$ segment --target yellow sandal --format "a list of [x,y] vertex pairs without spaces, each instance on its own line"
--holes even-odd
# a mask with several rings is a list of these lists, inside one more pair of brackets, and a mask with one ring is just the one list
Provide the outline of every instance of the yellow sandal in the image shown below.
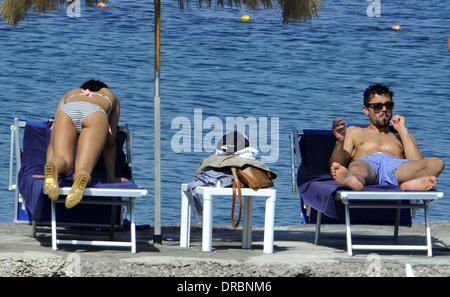
[[45,164],[44,173],[44,188],[47,193],[48,197],[52,200],[55,201],[58,199],[59,195],[59,190],[58,179],[55,167],[52,163],[47,163]]
[[89,178],[87,175],[79,175],[74,182],[70,191],[66,198],[65,203],[66,208],[68,209],[72,208],[80,203],[83,197],[84,191],[87,185]]

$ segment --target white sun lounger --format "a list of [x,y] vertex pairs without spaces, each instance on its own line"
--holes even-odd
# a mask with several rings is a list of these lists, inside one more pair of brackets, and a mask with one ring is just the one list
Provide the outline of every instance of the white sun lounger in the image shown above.
[[[136,253],[136,244],[135,205],[136,199],[147,196],[149,190],[142,188],[124,189],[110,188],[95,188],[87,187],[84,196],[97,197],[116,197],[120,199],[112,199],[107,201],[91,199],[85,199],[80,203],[95,205],[123,205],[127,207],[130,218],[130,241],[124,241],[69,240],[64,240],[58,239],[57,232],[57,226],[55,202],[51,201],[51,223],[52,245],[53,250],[57,249],[59,245],[74,245],[97,246],[124,247],[130,247],[132,253]],[[18,181],[19,171],[21,167],[22,153],[22,136],[20,132],[26,125],[26,121],[21,121],[15,117],[14,122],[11,126],[10,160],[9,177],[9,190],[15,191],[15,210],[14,219],[15,223],[24,222],[24,217],[20,214],[25,208],[25,201],[19,192]],[[131,149],[132,135],[127,126],[121,129],[127,134],[126,145],[126,157],[128,165],[131,169],[131,157],[132,153]],[[110,238],[114,237],[115,222],[116,212],[112,211],[111,215]],[[60,195],[66,195],[70,192],[70,187],[60,187]],[[33,238],[36,234],[37,222],[33,222]],[[59,199],[56,203],[63,203],[63,199]],[[77,224],[83,226],[86,224]],[[77,225],[76,223],[71,225]]]
[[[405,250],[414,251],[426,251],[428,256],[432,256],[432,248],[431,225],[429,214],[429,204],[444,197],[444,192],[430,191],[423,192],[403,191],[369,192],[367,191],[337,191],[335,197],[336,201],[343,203],[345,210],[345,217],[347,248],[348,255],[353,256],[353,250],[372,250],[395,251]],[[395,243],[398,238],[399,232],[401,209],[423,209],[425,220],[425,233],[426,245],[399,245],[395,244],[391,245],[367,245],[353,244],[352,239],[352,234],[350,212],[351,208],[386,209],[397,209],[396,214],[394,234]],[[297,171],[300,165],[301,157],[300,139],[304,134],[304,130],[300,130],[294,129],[290,135],[291,161],[292,192],[297,193]],[[315,245],[319,242],[322,213],[317,211]],[[333,137],[331,131],[325,130],[308,130],[317,132],[322,138],[324,134],[329,133]],[[322,156],[327,163],[331,156]],[[329,171],[327,168],[323,173],[327,175]],[[331,146],[335,141],[330,141]],[[406,201],[410,204],[401,203]],[[333,151],[330,146],[329,151]],[[313,162],[313,160],[308,160],[308,162]]]

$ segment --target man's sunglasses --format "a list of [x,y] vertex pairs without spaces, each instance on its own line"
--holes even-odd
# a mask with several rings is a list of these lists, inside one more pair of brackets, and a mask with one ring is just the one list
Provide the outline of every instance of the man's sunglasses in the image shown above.
[[384,103],[369,103],[365,106],[371,108],[376,112],[378,112],[382,110],[384,105],[384,108],[385,106],[387,110],[392,110],[394,106],[394,102],[390,101],[388,101]]

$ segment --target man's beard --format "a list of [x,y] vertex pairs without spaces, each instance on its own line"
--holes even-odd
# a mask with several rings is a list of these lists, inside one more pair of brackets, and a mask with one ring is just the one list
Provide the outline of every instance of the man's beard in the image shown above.
[[392,117],[388,115],[388,117],[384,118],[377,118],[375,117],[371,119],[372,124],[376,127],[379,128],[385,128],[389,126],[390,121]]

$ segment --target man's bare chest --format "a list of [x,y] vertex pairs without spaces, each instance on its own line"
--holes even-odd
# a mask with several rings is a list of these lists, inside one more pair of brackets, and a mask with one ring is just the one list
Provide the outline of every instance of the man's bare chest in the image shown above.
[[383,152],[391,154],[398,157],[402,157],[404,155],[404,151],[403,146],[397,134],[391,133],[383,134],[385,133],[374,133],[370,131],[362,131],[355,140],[355,155],[363,155],[378,152]]

